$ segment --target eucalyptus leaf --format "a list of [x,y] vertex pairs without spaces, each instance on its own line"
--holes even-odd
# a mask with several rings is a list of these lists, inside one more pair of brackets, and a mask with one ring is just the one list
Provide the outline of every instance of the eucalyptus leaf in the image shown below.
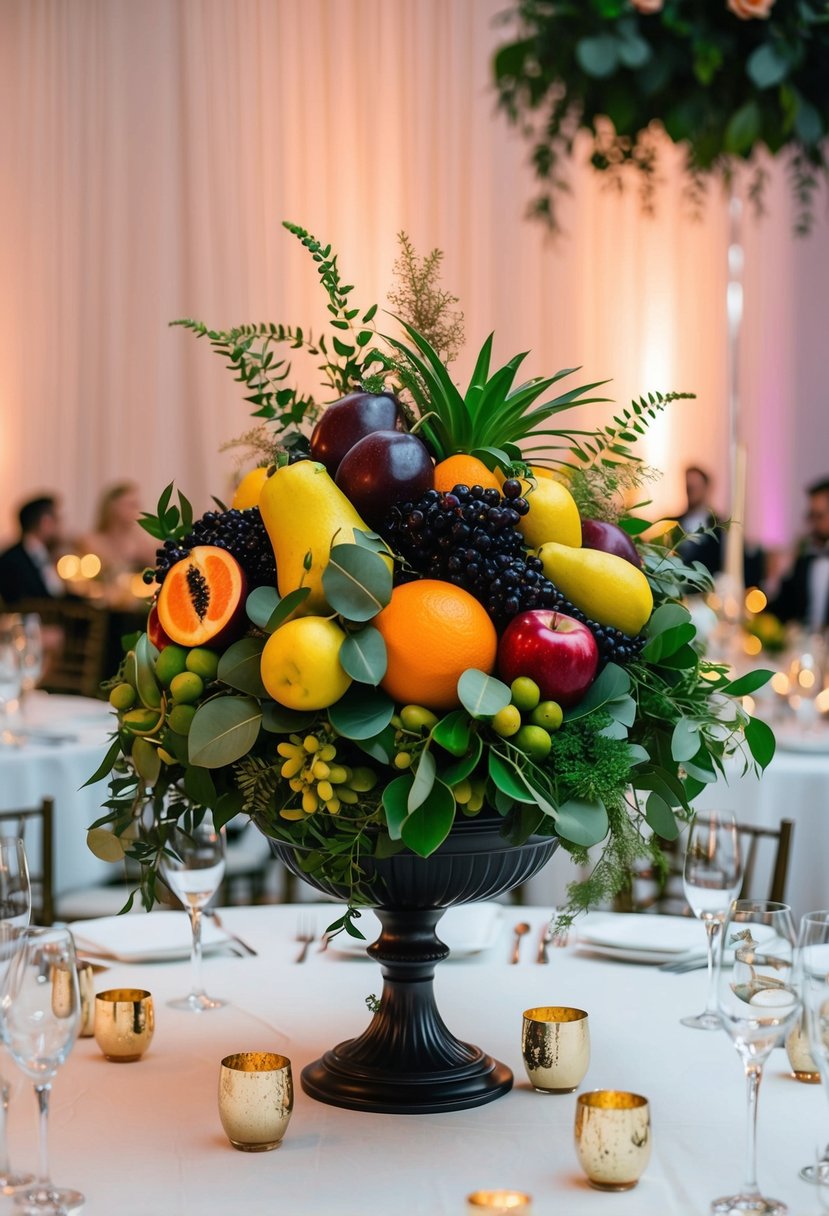
[[392,588],[392,574],[388,562],[377,553],[356,544],[340,544],[333,547],[322,577],[323,592],[331,608],[350,621],[360,622],[369,620],[378,614],[390,601]]
[[96,857],[108,863],[120,862],[124,859],[125,849],[122,839],[106,828],[93,828],[87,832],[87,847]]
[[632,767],[642,763],[650,762],[650,756],[646,748],[639,744],[632,743],[628,745],[628,756],[629,762]]
[[514,800],[525,803],[535,803],[536,799],[534,794],[527,784],[516,765],[510,760],[505,758],[490,748],[488,759],[488,769],[490,777],[497,788],[508,795]]
[[630,689],[630,679],[627,673],[616,664],[608,663],[590,687],[585,695],[579,703],[565,712],[565,720],[570,721],[583,717],[610,702],[618,700],[627,695]]
[[789,70],[789,62],[778,50],[772,42],[764,42],[751,53],[746,62],[746,71],[758,88],[762,90],[778,85],[786,78]]
[[384,764],[391,764],[395,753],[395,731],[393,726],[389,725],[375,736],[365,739],[357,740],[357,745],[368,755]]
[[408,800],[413,783],[413,777],[408,773],[391,781],[384,789],[382,799],[389,835],[392,840],[396,841],[401,839],[401,828],[409,813]]
[[606,710],[616,722],[629,728],[633,726],[636,719],[637,707],[633,696],[625,695],[607,703]]
[[580,39],[576,44],[575,53],[579,66],[590,76],[601,79],[612,75],[619,63],[619,42],[613,35],[606,33]]
[[223,767],[233,763],[248,753],[257,739],[262,721],[262,712],[257,702],[251,698],[228,695],[211,699],[200,706],[194,716],[188,737],[188,752],[190,764],[208,768]]
[[245,610],[249,620],[259,628],[265,630],[272,614],[281,600],[276,588],[263,586],[255,589],[247,596]]
[[261,698],[267,697],[267,691],[262,681],[260,672],[261,656],[265,646],[265,640],[257,637],[244,637],[232,645],[220,656],[217,674],[218,680],[237,690]]
[[606,809],[600,800],[590,801],[583,799],[570,799],[558,808],[556,819],[556,832],[561,838],[583,847],[591,847],[604,839],[609,829],[609,822]]
[[147,634],[143,632],[139,637],[135,647],[136,681],[137,692],[143,705],[148,708],[158,709],[161,704],[161,690],[155,675],[155,663],[159,654],[157,648],[151,643]]
[[666,603],[657,608],[649,619],[644,631],[648,637],[652,638],[668,630],[689,622],[691,620],[689,612],[684,606],[674,603]]
[[652,792],[647,799],[645,815],[646,821],[656,834],[665,840],[675,840],[679,834],[679,826],[671,806],[656,792]]
[[680,648],[693,640],[696,635],[696,627],[691,621],[687,621],[670,628],[666,629],[650,639],[643,648],[642,657],[648,661],[656,663],[675,654]]
[[356,681],[377,686],[386,674],[387,666],[387,651],[384,639],[376,628],[369,625],[358,631],[347,636],[342,645],[339,654],[339,661],[345,672]]
[[511,702],[511,691],[507,685],[481,671],[471,668],[464,672],[459,679],[457,689],[459,699],[472,718],[491,718]]
[[451,790],[438,779],[434,784],[425,800],[406,817],[401,829],[401,836],[406,846],[421,857],[429,857],[445,841],[453,825],[455,813],[455,800]]
[[676,724],[673,731],[671,742],[671,756],[678,764],[694,758],[700,746],[699,724],[683,717]]
[[431,733],[434,741],[451,754],[457,757],[465,755],[469,748],[472,731],[472,724],[467,713],[463,710],[458,709],[450,712],[436,724]]
[[413,811],[425,801],[434,786],[436,775],[436,766],[434,758],[431,752],[426,747],[421,753],[414,775],[414,780],[408,798],[408,811]]
[[137,737],[132,744],[131,758],[136,770],[146,785],[154,786],[160,774],[161,762],[157,748],[145,738]]
[[602,737],[619,740],[628,738],[628,729],[624,723],[617,720],[613,720],[604,727],[599,730],[598,734]]
[[270,615],[264,628],[269,633],[275,632],[301,605],[310,594],[310,587],[299,587],[289,593],[277,603]]
[[377,735],[387,727],[394,713],[394,704],[388,696],[380,690],[353,684],[340,700],[330,707],[328,715],[334,729],[343,737],[355,740],[369,739]]
[[441,770],[440,777],[448,786],[454,786],[472,774],[480,761],[483,749],[483,745],[480,736],[476,734],[472,736],[471,748],[466,754],[458,758]]

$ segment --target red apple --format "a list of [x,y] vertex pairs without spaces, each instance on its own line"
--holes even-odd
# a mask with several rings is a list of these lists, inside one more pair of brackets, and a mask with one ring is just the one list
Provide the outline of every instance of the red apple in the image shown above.
[[595,678],[599,660],[598,647],[588,627],[573,618],[549,609],[541,609],[523,613],[513,618],[502,635],[498,652],[499,675],[508,684],[520,676],[531,677],[539,687],[542,700],[551,700],[566,708],[579,703]]
[[606,552],[624,559],[638,568],[642,568],[642,560],[632,540],[622,528],[615,524],[604,521],[585,519],[582,523],[582,547]]
[[164,630],[160,623],[158,616],[157,603],[153,603],[148,616],[146,631],[151,644],[160,652],[167,646],[171,644],[171,640]]

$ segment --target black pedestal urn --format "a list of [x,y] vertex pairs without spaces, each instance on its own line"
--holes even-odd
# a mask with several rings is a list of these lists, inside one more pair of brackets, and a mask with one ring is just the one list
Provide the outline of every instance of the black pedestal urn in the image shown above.
[[[539,872],[559,844],[555,837],[532,837],[522,845],[511,845],[501,834],[502,818],[485,813],[456,823],[444,844],[427,860],[405,850],[387,859],[366,859],[370,889],[383,932],[368,949],[368,954],[381,964],[384,981],[380,1006],[364,1034],[338,1045],[302,1070],[302,1087],[310,1096],[327,1103],[351,1109],[390,1113],[430,1113],[464,1109],[484,1104],[508,1092],[514,1082],[510,1070],[477,1047],[458,1040],[445,1025],[436,1006],[433,989],[434,967],[450,953],[435,932],[444,910],[450,906],[488,899],[507,892]],[[310,878],[300,868],[298,850],[282,841],[271,841],[274,852],[288,868],[324,893],[345,899],[348,893],[336,885]]]

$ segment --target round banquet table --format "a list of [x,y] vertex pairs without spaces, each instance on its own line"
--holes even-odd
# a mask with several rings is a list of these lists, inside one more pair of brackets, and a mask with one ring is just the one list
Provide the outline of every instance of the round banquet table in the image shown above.
[[106,880],[112,876],[113,867],[95,857],[86,847],[86,829],[99,816],[102,800],[108,796],[106,782],[81,788],[97,768],[107,749],[113,720],[108,703],[97,700],[35,691],[27,698],[24,710],[11,726],[20,743],[0,746],[0,810],[14,810],[37,806],[45,796],[54,799],[54,892],[58,894]]
[[[547,914],[539,908],[520,909],[532,927],[517,967],[507,963],[514,909],[504,909],[503,934],[491,950],[438,966],[437,990],[442,1013],[453,1031],[494,1053],[515,1071],[516,1086],[507,1096],[481,1108],[443,1115],[395,1116],[356,1113],[315,1103],[297,1085],[300,1069],[330,1045],[365,1028],[365,997],[380,990],[379,968],[369,960],[313,950],[304,964],[296,965],[296,907],[228,908],[223,921],[259,950],[257,958],[216,955],[205,959],[205,986],[233,1003],[210,1014],[194,1015],[169,1009],[164,1001],[187,990],[188,962],[118,964],[97,976],[97,988],[125,985],[149,988],[155,996],[156,1036],[144,1059],[128,1066],[106,1063],[92,1038],[81,1039],[55,1081],[52,1105],[52,1176],[86,1193],[85,1212],[126,1216],[260,1216],[268,1211],[303,1216],[464,1216],[465,1195],[478,1188],[515,1188],[532,1194],[534,1216],[703,1216],[712,1198],[737,1189],[742,1179],[745,1099],[741,1063],[725,1032],[699,1033],[680,1026],[679,1016],[700,1011],[705,998],[705,971],[679,975],[581,954],[571,946],[551,951],[550,966],[535,964],[535,945]],[[638,1188],[607,1196],[589,1188],[580,1171],[572,1142],[576,1095],[541,1095],[530,1089],[523,1072],[520,1049],[521,1011],[536,1004],[570,1004],[589,1011],[593,1058],[582,1088],[622,1088],[645,1094],[652,1105],[653,1158]],[[760,1184],[766,1193],[789,1202],[792,1216],[817,1216],[817,1195],[796,1173],[829,1137],[829,1107],[822,1087],[800,1084],[789,1077],[784,1052],[776,1050],[767,1065],[759,1113]],[[297,1083],[294,1116],[280,1150],[254,1155],[235,1151],[224,1137],[216,1110],[220,1058],[242,1050],[275,1050],[291,1057]],[[36,1108],[28,1085],[18,1081],[10,1118],[12,1161],[19,1169],[35,1164]],[[316,911],[317,934],[329,923],[322,909]]]

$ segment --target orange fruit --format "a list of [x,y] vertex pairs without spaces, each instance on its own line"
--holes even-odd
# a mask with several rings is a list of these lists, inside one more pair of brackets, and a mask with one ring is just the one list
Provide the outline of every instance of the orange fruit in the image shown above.
[[252,508],[257,506],[262,488],[267,480],[269,470],[267,466],[259,466],[246,474],[241,480],[235,491],[231,504],[231,509],[243,510]]
[[479,485],[485,488],[500,489],[500,484],[495,474],[479,459],[463,453],[457,453],[436,464],[434,486],[437,491],[449,492],[457,485]]
[[421,705],[436,712],[458,707],[457,682],[465,670],[475,668],[490,674],[495,664],[498,640],[495,627],[481,604],[469,593],[444,581],[425,579],[395,587],[389,603],[372,622],[384,638],[388,656],[387,672],[382,682],[383,689],[398,703]]

